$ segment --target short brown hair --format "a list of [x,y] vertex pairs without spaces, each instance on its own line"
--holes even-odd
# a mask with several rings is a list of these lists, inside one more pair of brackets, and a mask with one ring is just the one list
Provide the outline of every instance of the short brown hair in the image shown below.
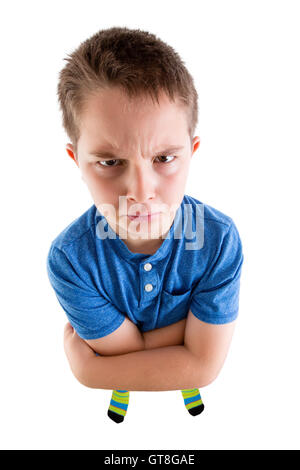
[[186,106],[188,119],[188,130],[191,141],[198,121],[198,95],[194,85],[194,81],[177,52],[153,34],[139,29],[129,29],[125,27],[113,27],[108,29],[101,30],[80,44],[78,48],[65,58],[67,63],[60,72],[57,93],[60,106],[62,112],[63,126],[72,142],[77,154],[77,143],[80,136],[80,115],[87,97],[101,89],[113,86],[119,86],[130,98],[148,94],[159,103],[159,92],[164,91],[172,102],[179,98],[180,103]]

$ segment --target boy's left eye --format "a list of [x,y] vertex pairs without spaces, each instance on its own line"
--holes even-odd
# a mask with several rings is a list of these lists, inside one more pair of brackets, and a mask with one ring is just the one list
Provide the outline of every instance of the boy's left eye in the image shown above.
[[[155,158],[166,158],[173,157],[173,160],[170,161],[174,161],[176,158],[176,157],[171,155],[167,156],[163,155],[164,156],[159,156]],[[163,163],[171,163],[169,162],[164,162],[166,161],[162,162]]]
[[[109,167],[113,168],[121,165],[118,165],[110,164],[111,163],[116,162],[122,162],[122,160],[115,159],[111,160],[97,161],[96,164],[105,168],[109,168]],[[173,159],[170,161],[164,161],[160,163],[168,164],[173,162],[177,157],[172,155],[166,155],[168,156],[163,155],[162,156],[158,156],[155,158],[162,158],[166,159],[171,157]],[[107,165],[105,165],[107,163],[109,163],[109,164]],[[106,163],[104,164],[103,166],[103,163]]]

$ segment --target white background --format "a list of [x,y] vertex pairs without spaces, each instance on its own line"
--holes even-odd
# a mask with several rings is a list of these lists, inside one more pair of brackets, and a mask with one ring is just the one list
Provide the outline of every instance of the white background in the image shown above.
[[[300,81],[299,64],[300,25],[299,1],[150,1],[77,1],[43,2],[26,0],[1,3],[1,161],[1,308],[0,351],[1,357],[0,446],[6,449],[299,449],[300,400],[299,395],[299,168]],[[46,274],[46,258],[51,242],[64,228],[94,204],[76,166],[64,149],[68,139],[63,130],[56,94],[58,74],[65,63],[63,58],[97,30],[112,26],[123,26],[148,30],[167,42],[180,54],[194,78],[199,95],[199,122],[196,134],[201,137],[201,146],[194,156],[186,193],[232,217],[241,236],[245,258],[241,283],[239,319],[225,365],[217,379],[201,391],[206,410],[199,416],[191,417],[184,406],[180,391],[152,392],[132,392],[125,422],[117,425],[106,416],[112,391],[90,389],[80,384],[72,374],[63,350],[63,329],[67,319],[57,301]]]

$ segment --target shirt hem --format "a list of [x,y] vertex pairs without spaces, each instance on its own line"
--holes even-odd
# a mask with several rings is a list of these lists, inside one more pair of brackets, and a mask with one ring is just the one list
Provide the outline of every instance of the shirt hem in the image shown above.
[[121,321],[119,321],[110,328],[106,330],[104,334],[103,333],[103,329],[96,333],[86,336],[83,332],[83,336],[82,333],[80,331],[76,331],[81,338],[85,340],[101,339],[102,338],[113,332],[118,328],[121,326],[125,319],[125,315],[124,318],[121,319]]
[[206,323],[215,324],[224,324],[229,323],[233,321],[238,317],[238,313],[233,314],[229,316],[228,315],[224,316],[217,317],[213,318],[209,316],[203,315],[203,313],[195,313],[195,312],[191,307],[190,309],[194,315],[195,316],[200,320]]

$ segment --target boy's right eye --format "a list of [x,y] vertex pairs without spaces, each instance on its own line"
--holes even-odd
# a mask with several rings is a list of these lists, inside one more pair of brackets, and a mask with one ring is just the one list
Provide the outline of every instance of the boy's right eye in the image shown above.
[[106,167],[114,167],[117,165],[103,165],[103,163],[107,163],[116,162],[119,160],[107,160],[103,161],[98,161],[95,163],[99,166]]

